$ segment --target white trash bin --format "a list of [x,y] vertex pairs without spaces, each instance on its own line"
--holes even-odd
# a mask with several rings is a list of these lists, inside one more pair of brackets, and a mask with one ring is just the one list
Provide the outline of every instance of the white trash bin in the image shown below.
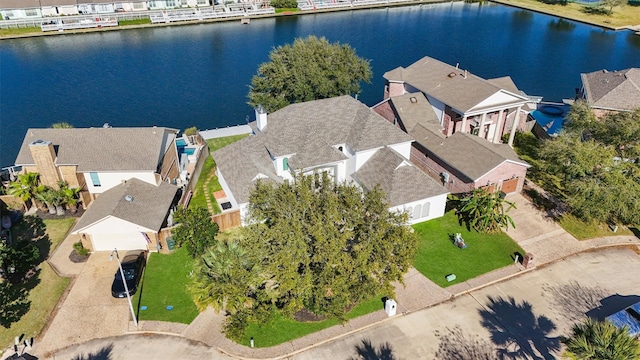
[[395,300],[391,299],[387,299],[385,302],[385,311],[389,317],[394,316],[396,315],[397,309],[397,304]]

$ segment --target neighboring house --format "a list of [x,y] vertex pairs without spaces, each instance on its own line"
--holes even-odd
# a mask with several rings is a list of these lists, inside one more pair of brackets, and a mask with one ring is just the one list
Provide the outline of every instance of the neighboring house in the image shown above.
[[391,210],[407,210],[411,217],[410,223],[414,223],[442,216],[445,210],[447,190],[409,162],[412,140],[409,135],[397,129],[365,105],[349,96],[335,97],[290,105],[267,116],[262,108],[256,109],[256,121],[250,124],[254,129],[254,135],[231,144],[213,153],[217,166],[217,173],[227,201],[222,207],[226,212],[239,211],[241,218],[245,218],[250,193],[258,179],[268,179],[279,183],[292,179],[295,173],[309,174],[320,171],[328,172],[337,182],[352,181],[367,191],[378,184],[386,193]]
[[453,193],[465,193],[477,188],[485,188],[489,187],[493,190],[500,190],[507,194],[521,191],[529,164],[519,158],[509,145],[492,143],[471,134],[459,132],[446,136],[440,131],[441,127],[439,119],[426,97],[419,92],[389,98],[375,107],[375,111],[404,131],[415,139],[411,153],[411,161],[435,178],[440,180],[445,187]]
[[117,7],[116,7],[115,3],[102,0],[81,0],[77,6],[80,14],[96,14],[113,13],[117,11]]
[[81,199],[86,208],[97,196],[131,178],[135,178],[154,185],[165,182],[181,185],[184,179],[184,168],[186,154],[179,155],[176,137],[178,130],[163,127],[123,128],[101,127],[102,128],[36,129],[28,129],[15,162],[16,166],[22,166],[22,173],[35,172],[40,173],[40,179],[43,184],[55,188],[60,180],[66,181],[71,188],[81,188]]
[[385,99],[409,93],[422,92],[428,100],[440,124],[440,132],[447,136],[460,132],[473,134],[494,143],[500,143],[503,135],[509,134],[509,145],[513,144],[514,135],[517,129],[524,129],[527,114],[539,99],[529,97],[518,89],[509,76],[486,80],[456,66],[450,65],[429,57],[425,57],[406,68],[399,67],[384,74],[386,81],[384,92]]
[[160,238],[159,234],[161,229],[167,226],[168,218],[172,209],[178,189],[176,186],[163,182],[156,185],[134,178],[121,183],[102,193],[91,205],[70,233],[80,235],[84,246],[94,251],[110,251],[116,248],[120,250],[135,250],[139,249],[154,251],[166,246]]
[[40,0],[42,16],[51,16],[74,15],[78,15],[79,13],[76,0]]
[[38,18],[42,17],[41,5],[39,0],[0,0],[0,13],[3,20],[17,19],[32,18]]
[[582,87],[578,95],[583,99],[595,110],[598,115],[611,111],[631,111],[640,108],[640,68],[630,68],[622,71],[611,71],[603,70],[581,74]]

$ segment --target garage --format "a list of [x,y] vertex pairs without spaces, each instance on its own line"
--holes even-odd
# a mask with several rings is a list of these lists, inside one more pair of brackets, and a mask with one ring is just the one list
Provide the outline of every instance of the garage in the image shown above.
[[116,249],[125,251],[141,249],[142,250],[147,250],[147,243],[142,233],[133,234],[129,233],[121,233],[101,234],[97,233],[90,236],[94,252],[95,251],[111,251],[115,248]]
[[512,179],[503,181],[501,189],[505,194],[516,192],[518,186],[519,180],[517,177]]

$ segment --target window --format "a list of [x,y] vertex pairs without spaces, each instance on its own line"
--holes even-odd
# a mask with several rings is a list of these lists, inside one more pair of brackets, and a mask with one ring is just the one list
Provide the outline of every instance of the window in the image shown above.
[[37,9],[28,9],[26,10],[25,11],[25,15],[28,16],[38,16],[38,12]]
[[197,3],[199,5],[209,5],[208,1],[206,0],[198,0]]
[[288,169],[289,171],[288,158],[284,158],[283,161],[283,170],[287,171]]
[[137,3],[133,3],[133,9],[136,10],[140,10],[144,9],[144,3],[140,2],[135,2]]
[[8,10],[4,12],[5,14],[5,19],[8,20],[13,17],[14,17],[14,12],[12,10]]
[[422,211],[422,216],[423,218],[429,216],[430,208],[430,202],[426,202],[423,206]]
[[93,186],[96,187],[100,187],[101,185],[98,173],[94,172],[91,172],[90,175],[92,182]]
[[413,214],[412,219],[417,219],[421,218],[421,216],[422,206],[419,204],[414,207],[414,216]]
[[166,7],[170,8],[171,7],[176,7],[177,5],[177,4],[176,0],[167,0],[166,3]]

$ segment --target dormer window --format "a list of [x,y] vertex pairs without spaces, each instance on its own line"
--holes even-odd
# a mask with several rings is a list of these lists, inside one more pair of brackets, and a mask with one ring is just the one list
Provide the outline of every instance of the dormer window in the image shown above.
[[285,171],[289,170],[288,158],[284,158],[283,161],[283,170]]

